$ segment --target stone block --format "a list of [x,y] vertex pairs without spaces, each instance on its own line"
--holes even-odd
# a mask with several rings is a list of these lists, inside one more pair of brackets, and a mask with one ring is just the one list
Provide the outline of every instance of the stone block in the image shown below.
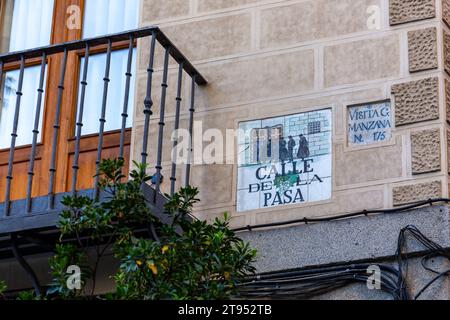
[[446,0],[442,0],[442,17],[444,22],[450,27],[450,1]]
[[447,163],[448,170],[449,175],[450,173],[450,131],[447,131],[447,158],[448,164]]
[[427,200],[433,198],[438,198],[442,197],[442,185],[440,181],[432,181],[434,182],[419,183],[411,185],[395,187],[393,189],[393,200],[394,206],[399,206],[413,203],[415,202]]
[[445,80],[445,100],[446,109],[447,121],[450,125],[450,81],[446,79]]
[[358,150],[345,152],[343,143],[335,146],[336,154],[336,168],[339,168],[335,172],[337,186],[341,186],[388,179],[394,178],[402,176],[402,160],[400,156],[402,149],[401,138],[397,136],[395,145],[376,148]]
[[392,93],[395,99],[395,116],[396,126],[400,126],[410,124],[426,121],[436,120],[439,119],[439,83],[438,78],[429,78],[400,84],[392,86]]
[[422,29],[408,32],[408,40],[409,62],[409,72],[415,72],[438,68],[437,29],[434,27],[430,28]]
[[231,187],[233,184],[233,165],[201,165],[192,167],[191,180],[192,185],[199,188],[199,197],[201,201],[200,205],[212,206],[229,202],[232,200],[232,194],[233,190]]
[[314,0],[286,5],[283,3],[279,6],[267,8],[261,11],[261,48],[274,47],[339,36],[359,32],[367,31],[367,9],[372,5],[381,5],[379,0]]
[[[198,11],[201,12],[206,12],[220,10],[237,7],[241,6],[260,2],[262,0],[198,0]],[[183,0],[187,2],[189,1]]]
[[143,0],[141,18],[142,24],[150,24],[154,21],[172,17],[185,16],[189,14],[190,9],[190,5],[189,1],[185,0]]
[[237,61],[199,66],[199,70],[209,81],[209,85],[198,90],[197,101],[197,105],[201,107],[210,107],[224,104],[237,103],[241,103],[254,100],[300,93],[314,88],[314,50],[299,51],[253,58]]
[[441,154],[440,133],[440,129],[428,129],[426,130],[416,131],[411,134],[411,147],[412,171],[414,175],[440,171],[441,169]]
[[425,19],[434,18],[436,15],[436,9],[435,0],[390,0],[389,10],[390,12],[390,24],[394,25],[416,21]]
[[444,32],[443,38],[444,50],[444,67],[446,72],[450,75],[450,33],[448,33],[445,29]]
[[[251,14],[244,13],[200,20],[198,21],[189,21],[179,24],[171,25],[160,28],[174,44],[191,62],[199,60],[209,59],[248,52],[251,48]],[[141,63],[139,67],[141,70],[145,70],[147,66],[149,53],[150,41],[149,36],[142,41],[140,48],[140,59]],[[158,47],[155,58],[155,66],[159,67],[162,66],[163,51]]]
[[399,39],[397,35],[391,35],[380,38],[362,40],[326,47],[324,57],[324,70],[325,86],[329,87],[347,84],[351,84],[359,82],[395,76],[399,74],[400,70],[400,58]]

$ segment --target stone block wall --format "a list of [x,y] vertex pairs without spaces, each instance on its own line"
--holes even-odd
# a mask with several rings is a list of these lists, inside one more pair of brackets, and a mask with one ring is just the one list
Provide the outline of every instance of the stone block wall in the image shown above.
[[[368,209],[387,208],[433,197],[448,196],[449,151],[450,85],[450,50],[450,5],[448,0],[141,0],[141,26],[158,25],[207,78],[210,83],[197,91],[196,120],[202,120],[203,129],[217,128],[223,132],[227,129],[237,129],[240,122],[295,114],[328,108],[332,108],[333,156],[332,199],[325,201],[242,212],[236,211],[237,164],[197,165],[193,166],[192,183],[200,189],[201,204],[195,208],[199,218],[212,219],[226,211],[231,213],[233,226],[251,225],[310,217],[328,216]],[[347,106],[384,100],[391,100],[393,118],[392,139],[381,143],[361,146],[349,146],[347,135]],[[132,154],[139,160],[143,128],[143,105],[149,49],[149,40],[141,40],[138,45],[139,54]],[[169,90],[165,139],[169,139],[174,125],[176,74],[176,65],[172,63],[169,72]],[[158,113],[163,51],[157,50],[153,112]],[[164,191],[168,190],[170,171],[170,148],[166,148],[163,159]],[[156,151],[157,116],[153,116],[149,147]],[[187,127],[189,106],[184,101],[180,127]],[[189,86],[184,81],[183,99],[189,99]],[[150,152],[150,163],[154,165],[156,152]],[[183,182],[183,171],[178,171],[179,182]]]

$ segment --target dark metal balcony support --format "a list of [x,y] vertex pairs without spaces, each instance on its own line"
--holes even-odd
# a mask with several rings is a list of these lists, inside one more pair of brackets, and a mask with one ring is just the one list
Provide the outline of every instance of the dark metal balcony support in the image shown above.
[[144,114],[145,118],[144,122],[143,143],[142,153],[141,154],[142,158],[141,162],[144,166],[147,162],[148,152],[148,138],[150,122],[150,118],[153,113],[151,109],[153,105],[152,94],[153,72],[154,74],[154,59],[156,43],[156,33],[152,33],[151,43],[150,47],[150,51],[149,64],[147,70],[147,83],[146,96],[144,102]]
[[81,86],[80,101],[78,112],[78,117],[76,125],[77,129],[76,131],[74,160],[72,168],[72,195],[75,196],[77,191],[77,182],[79,166],[80,147],[82,131],[83,123],[83,119],[85,100],[86,90],[87,84],[88,86],[87,80],[89,60],[89,52],[90,48],[88,43],[86,45],[83,70],[82,81],[80,82]]
[[18,136],[17,132],[18,130],[18,124],[20,112],[22,92],[25,64],[25,59],[22,54],[21,59],[19,77],[17,90],[15,95],[17,95],[15,109],[13,124],[13,130],[11,136],[11,142],[9,155],[8,166],[8,171],[6,179],[5,208],[5,216],[9,216],[11,197],[11,186],[13,178],[13,166],[15,149],[16,145],[16,141]]
[[44,52],[42,56],[40,77],[39,82],[38,94],[36,106],[34,126],[33,131],[32,148],[30,156],[29,168],[28,175],[27,188],[26,209],[27,213],[31,213],[31,209],[32,201],[31,203],[32,192],[32,188],[34,176],[34,172],[35,162],[37,147],[37,141],[39,133],[40,115],[41,115],[42,101],[44,91],[44,87],[46,68],[46,53]]
[[171,183],[171,193],[172,197],[175,193],[176,184],[177,178],[176,179],[177,167],[177,155],[178,137],[178,133],[180,121],[181,105],[182,100],[181,93],[182,89],[183,71],[183,63],[179,64],[178,76],[177,89],[176,106],[175,121],[174,128],[174,132],[177,136],[172,137],[174,138],[172,153],[172,162],[171,179],[170,177]]
[[190,184],[190,179],[192,163],[194,161],[193,156],[193,128],[194,124],[195,102],[195,92],[196,80],[196,76],[193,76],[191,80],[191,87],[190,106],[189,113],[190,111],[189,124],[189,143],[188,158],[186,168],[186,174],[185,183],[186,187],[191,185]]
[[131,72],[133,60],[134,42],[134,37],[130,35],[128,54],[126,77],[125,90],[123,108],[122,115],[122,122],[120,140],[119,158],[123,160],[124,158],[125,133],[127,121],[128,117],[129,117],[128,112],[129,104],[130,90],[132,73]]
[[48,203],[48,210],[54,210],[55,188],[56,161],[57,146],[60,127],[60,118],[62,102],[64,90],[64,85],[67,66],[68,52],[67,47],[64,51],[60,74],[58,89],[58,94],[57,103],[53,128],[52,150],[51,159],[49,173],[49,180]]
[[162,166],[163,144],[164,135],[165,119],[165,113],[166,99],[168,84],[168,72],[170,53],[170,48],[166,48],[165,53],[164,64],[163,77],[161,87],[160,112],[159,129],[158,140],[157,159],[157,163],[155,167],[156,171],[156,180],[155,184],[156,196],[160,192],[160,188],[162,177],[161,170],[162,172]]
[[42,295],[42,291],[41,286],[37,277],[35,273],[31,267],[24,258],[21,253],[18,245],[18,241],[17,234],[13,233],[12,235],[11,233],[11,247],[14,255],[19,264],[29,276],[33,286],[36,294],[38,297]]
[[104,85],[102,103],[101,115],[99,121],[99,133],[97,153],[96,166],[96,175],[94,179],[94,198],[97,199],[99,194],[99,188],[98,184],[99,180],[99,166],[102,158],[102,154],[104,138],[104,132],[106,120],[106,113],[107,103],[108,91],[110,80],[110,72],[112,49],[112,41],[109,39],[108,44],[106,58],[105,70],[104,79],[103,77]]

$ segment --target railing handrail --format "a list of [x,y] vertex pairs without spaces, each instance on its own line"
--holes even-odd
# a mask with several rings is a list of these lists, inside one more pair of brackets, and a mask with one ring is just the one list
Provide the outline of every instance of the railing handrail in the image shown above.
[[137,39],[150,36],[154,33],[156,34],[156,38],[162,47],[169,49],[171,57],[179,64],[183,64],[183,68],[185,72],[195,79],[197,85],[203,85],[208,84],[204,76],[200,73],[158,26],[149,26],[119,33],[104,35],[96,37],[62,43],[20,51],[18,51],[0,55],[0,61],[4,63],[18,62],[23,58],[27,59],[40,58],[44,53],[48,56],[64,52],[64,50],[71,51],[85,49],[88,44],[91,47],[108,44],[108,41],[116,42],[129,40],[131,36],[132,38]]

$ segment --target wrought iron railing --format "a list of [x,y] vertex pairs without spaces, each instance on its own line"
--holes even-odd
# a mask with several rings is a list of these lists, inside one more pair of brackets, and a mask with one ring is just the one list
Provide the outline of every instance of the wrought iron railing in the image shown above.
[[[191,93],[189,104],[189,130],[192,135],[195,100],[195,86],[206,84],[206,80],[166,36],[158,27],[147,27],[141,29],[110,35],[6,54],[0,56],[0,86],[3,78],[4,67],[7,63],[20,62],[19,76],[13,126],[8,162],[7,176],[1,178],[6,180],[5,189],[0,191],[5,194],[4,203],[0,207],[0,223],[11,215],[12,208],[23,210],[20,214],[32,214],[33,200],[33,181],[35,174],[35,167],[41,110],[43,100],[46,94],[56,94],[57,98],[53,125],[51,153],[48,176],[48,193],[46,197],[46,206],[48,211],[55,210],[55,181],[57,170],[56,166],[60,128],[61,108],[65,91],[64,84],[66,79],[68,56],[71,51],[84,50],[84,65],[81,71],[80,92],[78,104],[78,114],[75,125],[76,130],[74,142],[75,148],[72,167],[71,190],[70,194],[78,194],[77,183],[80,166],[80,144],[82,137],[83,118],[88,73],[91,48],[102,45],[107,45],[105,71],[103,80],[104,84],[98,135],[98,144],[96,164],[97,173],[102,154],[105,130],[105,120],[110,72],[113,43],[128,41],[128,56],[125,86],[125,95],[123,104],[120,136],[119,157],[124,158],[124,150],[127,119],[130,107],[128,103],[131,85],[133,51],[136,39],[150,37],[149,58],[147,72],[147,88],[144,102],[144,127],[141,157],[142,163],[147,163],[149,152],[149,140],[150,120],[153,113],[152,87],[155,59],[155,50],[159,42],[164,50],[163,76],[161,86],[161,93],[158,138],[156,154],[155,174],[153,195],[155,204],[161,188],[162,154],[165,142],[163,138],[166,118],[165,114],[168,83],[169,58],[172,57],[178,65],[178,73],[176,99],[175,130],[179,128],[182,100],[181,95],[184,72],[191,78]],[[25,62],[29,59],[40,59],[41,63],[41,69],[32,139],[31,150],[29,157],[26,197],[22,206],[12,206],[11,194],[11,188],[14,178],[14,161],[18,131],[19,113],[22,107],[21,101],[25,68]],[[48,87],[48,93],[44,91],[45,76],[48,56],[62,54],[62,63],[59,75],[59,85],[54,88]],[[172,194],[175,190],[177,164],[173,161],[170,180]],[[190,174],[190,165],[186,164],[186,184],[189,184]],[[94,196],[98,196],[97,178],[93,178]]]

